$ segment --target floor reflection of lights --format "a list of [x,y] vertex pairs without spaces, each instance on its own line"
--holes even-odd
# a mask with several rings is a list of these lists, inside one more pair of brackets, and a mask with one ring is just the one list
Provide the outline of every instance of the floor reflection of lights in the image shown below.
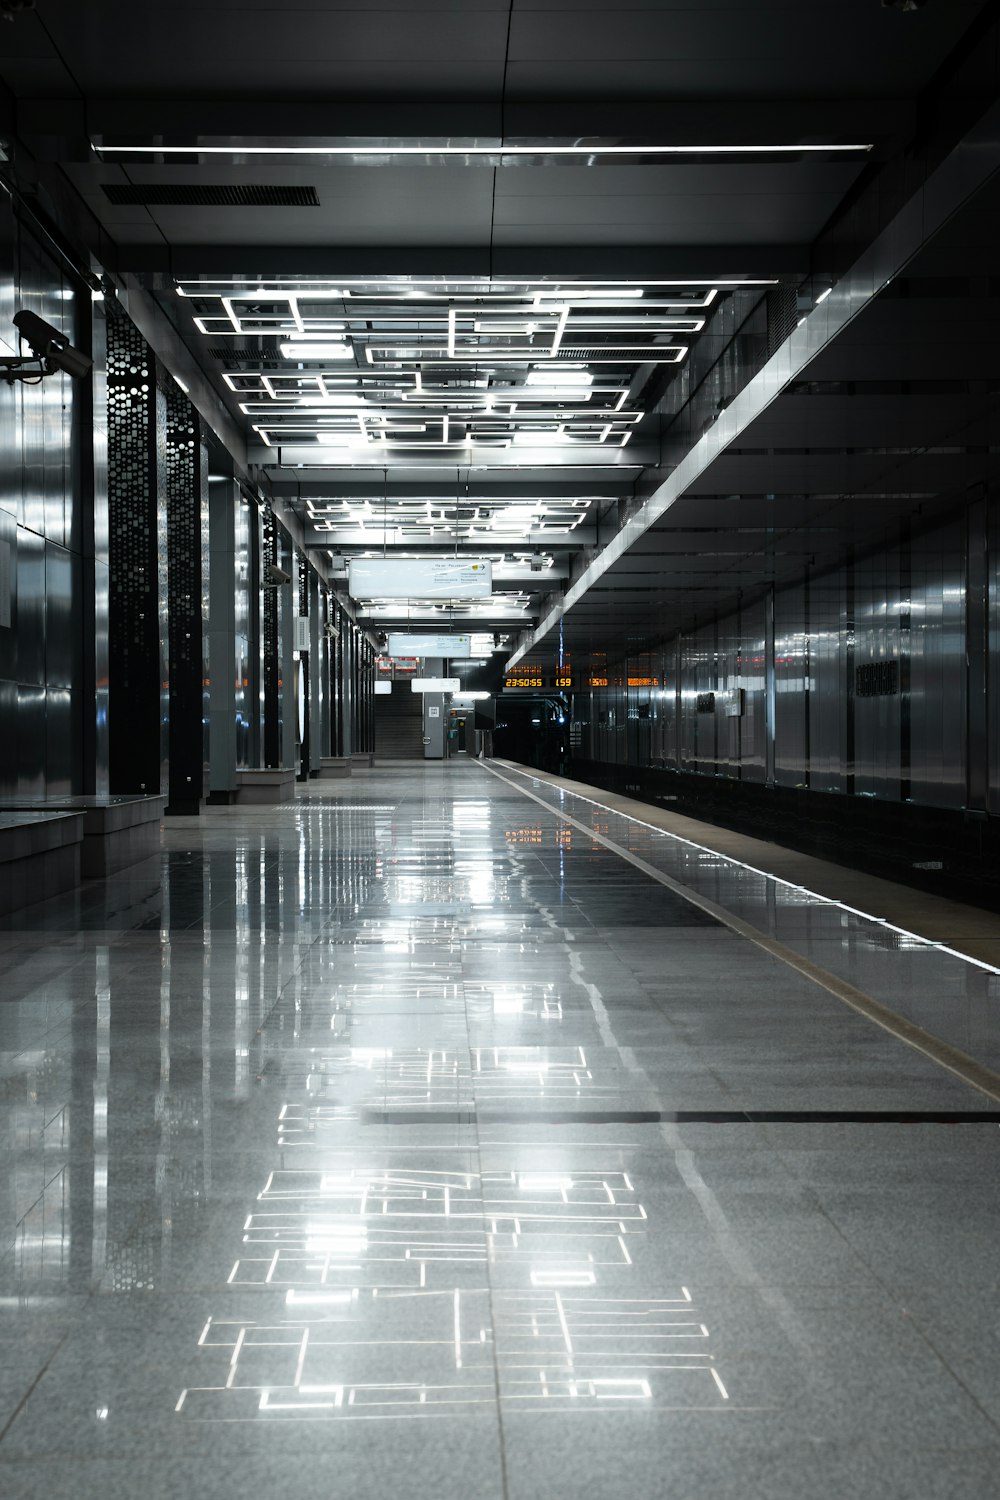
[[[637,1238],[649,1232],[648,1216],[628,1172],[556,1165],[547,1169],[495,1171],[328,1165],[272,1171],[243,1223],[240,1252],[226,1281],[231,1291],[282,1295],[282,1315],[254,1321],[210,1317],[198,1343],[204,1373],[178,1396],[176,1411],[188,1420],[317,1420],[441,1415],[457,1407],[491,1406],[499,1396],[513,1405],[539,1404],[550,1410],[626,1410],[630,1404],[668,1410],[719,1408],[730,1399],[709,1347],[710,1335],[686,1286],[658,1299],[607,1297],[600,1289],[604,1273],[628,1274]],[[369,1049],[358,1060],[378,1067],[397,1059],[393,1049]],[[491,1268],[502,1268],[516,1280],[490,1291]]]

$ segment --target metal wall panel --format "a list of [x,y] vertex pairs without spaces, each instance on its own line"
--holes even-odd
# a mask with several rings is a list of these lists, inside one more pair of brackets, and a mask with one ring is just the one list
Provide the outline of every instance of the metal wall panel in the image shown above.
[[775,783],[787,786],[808,785],[809,625],[807,611],[807,590],[804,582],[794,587],[777,591],[775,595],[774,653],[775,693]]
[[991,813],[1000,813],[1000,504],[992,504],[989,522],[988,594],[988,727],[989,737],[988,760],[988,805]]
[[766,733],[765,604],[762,599],[740,609],[739,618],[740,658],[740,683],[744,691],[744,712],[740,722],[740,762],[742,778],[749,781],[764,782],[766,774]]
[[965,790],[965,668],[964,530],[959,522],[914,540],[911,546],[910,626],[909,633],[910,679],[910,720],[909,767],[910,795],[917,802],[956,807],[963,805]]
[[[719,621],[717,628],[717,678],[720,692],[729,695],[740,687],[741,631],[739,613]],[[719,774],[738,779],[740,775],[740,740],[741,722],[738,716],[717,707],[716,714],[717,754],[716,767]]]
[[45,681],[45,541],[43,536],[22,526],[17,529],[14,576],[16,580],[13,616],[16,639],[16,678],[19,683],[42,686]]
[[18,719],[18,692],[16,682],[10,678],[0,677],[0,796],[7,800],[17,795],[19,772]]
[[17,687],[17,730],[18,772],[15,794],[18,798],[36,798],[45,794],[46,749],[46,690],[44,686],[19,683]]
[[[858,561],[854,569],[854,611],[855,669],[900,661],[900,555],[898,547]],[[900,693],[858,694],[855,683],[848,682],[847,691],[854,694],[854,793],[892,799],[900,798]]]
[[810,579],[808,636],[809,674],[808,714],[809,786],[815,790],[837,792],[845,790],[847,716],[846,712],[847,668],[845,644],[845,594],[843,569]]
[[[1000,501],[979,492],[957,508],[954,521],[912,536],[820,575],[813,573],[773,593],[773,636],[769,626],[769,596],[662,642],[653,651],[609,668],[612,687],[573,697],[572,753],[580,759],[672,769],[760,782],[768,780],[768,747],[773,733],[775,781],[781,785],[949,808],[966,807],[969,785],[984,782],[988,769],[990,809],[1000,812]],[[986,666],[988,741],[968,743],[966,729],[970,692],[967,611],[970,547],[983,548],[982,527],[970,529],[966,512],[972,504],[987,508],[988,633]],[[742,714],[730,716],[721,698],[710,711],[706,694],[742,689]],[[657,677],[661,686],[647,693],[613,686],[632,675]],[[649,719],[639,720],[639,707],[648,703]],[[769,681],[776,686],[769,720]]]
[[[93,650],[94,632],[85,628],[84,612],[99,614],[91,592],[84,598],[84,571],[94,569],[94,462],[85,455],[79,413],[89,402],[89,387],[58,373],[35,385],[0,386],[0,545],[10,578],[9,623],[6,608],[0,611],[0,791],[5,797],[59,795],[84,790],[84,713],[97,711],[93,701],[94,669],[85,672],[84,649]],[[0,200],[0,348],[16,355],[12,318],[19,308],[30,309],[80,343],[80,325],[89,338],[89,316],[81,318],[81,296],[36,240],[14,218],[9,198]],[[93,782],[99,769],[93,746],[86,775]]]

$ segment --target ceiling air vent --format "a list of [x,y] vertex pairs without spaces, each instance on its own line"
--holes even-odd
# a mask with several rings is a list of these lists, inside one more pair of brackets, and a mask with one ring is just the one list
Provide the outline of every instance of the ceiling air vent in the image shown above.
[[216,185],[165,183],[104,183],[103,191],[111,203],[119,206],[154,205],[186,207],[292,207],[320,206],[315,187],[268,184],[230,184]]
[[[274,351],[269,353],[259,348],[226,347],[227,346],[209,346],[206,351],[208,356],[225,363],[249,363],[262,366],[272,366],[277,369],[288,368],[287,363],[275,357]],[[287,338],[287,334],[281,336]]]

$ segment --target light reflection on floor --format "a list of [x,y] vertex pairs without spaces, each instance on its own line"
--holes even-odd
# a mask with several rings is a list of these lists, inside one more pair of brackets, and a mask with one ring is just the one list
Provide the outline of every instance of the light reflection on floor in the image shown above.
[[[474,764],[376,770],[335,794],[309,787],[291,808],[211,813],[166,825],[163,860],[45,905],[0,931],[0,1117],[5,1165],[0,1293],[0,1493],[15,1495],[325,1494],[334,1482],[364,1500],[402,1482],[409,1496],[690,1496],[935,1495],[938,1473],[972,1486],[1000,1457],[1000,1379],[980,1307],[996,1291],[997,1124],[933,1125],[933,1117],[979,1110],[979,1095]],[[715,857],[704,877],[741,902],[754,898]],[[772,919],[784,931],[807,910],[794,891]],[[927,1113],[928,1123],[894,1124],[902,1110]],[[818,942],[834,931],[819,912]]]

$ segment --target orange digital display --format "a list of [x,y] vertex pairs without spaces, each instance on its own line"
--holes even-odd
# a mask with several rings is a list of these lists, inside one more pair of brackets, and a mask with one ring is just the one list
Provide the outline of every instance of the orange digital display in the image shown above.
[[608,687],[608,678],[606,677],[589,677],[587,680],[587,685],[592,688],[603,687]]
[[659,686],[659,680],[655,677],[629,677],[627,680],[627,686],[631,688],[637,688],[654,687]]

